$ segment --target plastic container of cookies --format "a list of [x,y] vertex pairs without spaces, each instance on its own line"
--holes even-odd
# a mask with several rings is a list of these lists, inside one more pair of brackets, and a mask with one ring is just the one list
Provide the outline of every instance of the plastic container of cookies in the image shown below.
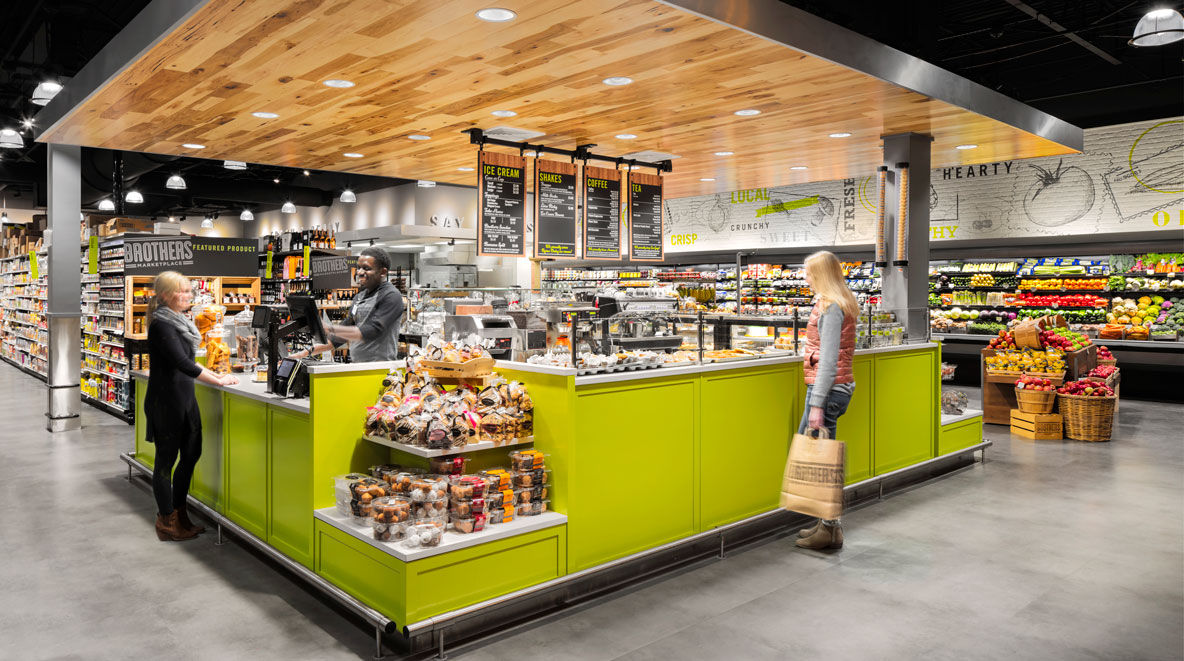
[[524,450],[514,450],[509,453],[512,469],[517,471],[539,469],[545,466],[546,455],[536,450],[530,449]]
[[406,494],[410,493],[412,483],[424,473],[421,470],[404,468],[403,470],[393,473],[389,473],[385,476],[386,480],[390,483],[396,492]]
[[394,475],[404,470],[401,466],[394,464],[382,464],[370,467],[369,471],[369,475],[376,478],[381,479],[391,484]]
[[451,501],[450,514],[453,519],[460,517],[470,517],[479,514],[484,515],[487,507],[487,501],[481,498],[467,499],[462,500],[454,499]]
[[461,475],[450,477],[450,494],[452,498],[457,499],[483,498],[486,491],[487,482],[483,477],[472,475]]
[[501,468],[497,468],[481,471],[479,474],[487,479],[488,488],[496,489],[507,488],[511,486],[513,475],[511,471]]
[[452,522],[452,526],[457,533],[468,534],[483,530],[487,521],[485,514],[475,514],[477,515],[466,517],[453,517]]
[[442,540],[444,530],[443,526],[437,525],[433,522],[425,522],[411,525],[406,529],[406,536],[402,541],[402,545],[409,549],[430,548],[438,546]]
[[351,473],[334,477],[334,497],[336,508],[339,514],[343,516],[351,516],[351,511],[350,503],[353,497],[350,487],[351,483],[370,476],[359,473]]
[[416,501],[411,501],[411,508],[412,516],[416,521],[446,516],[449,508],[449,500],[446,495],[439,497]]
[[411,504],[409,499],[404,496],[387,496],[374,499],[371,504],[371,525],[374,537],[377,541],[398,541],[404,538],[407,528],[411,523]]
[[513,490],[508,488],[486,492],[487,508],[498,508],[508,506],[512,507],[517,504],[517,493]]
[[446,499],[450,492],[450,485],[449,480],[446,476],[435,474],[425,474],[411,481],[410,490],[406,492],[414,502],[430,501],[442,498]]
[[547,499],[551,484],[542,484],[534,487],[517,489],[514,493],[518,504],[532,502],[538,500]]
[[541,499],[528,502],[523,502],[518,505],[516,512],[517,516],[530,516],[542,514],[548,510],[549,503],[549,499]]
[[452,456],[450,457],[435,457],[429,458],[429,466],[432,473],[450,476],[456,476],[465,474],[469,460],[466,456]]
[[356,522],[364,523],[371,517],[371,504],[374,499],[394,494],[391,485],[382,480],[368,476],[364,476],[349,483],[350,498],[350,514]]
[[532,488],[547,483],[551,471],[547,469],[534,469],[526,471],[514,471],[512,479],[512,483],[515,488]]
[[510,522],[514,519],[516,509],[514,505],[505,505],[507,506],[487,509],[487,524],[498,524]]

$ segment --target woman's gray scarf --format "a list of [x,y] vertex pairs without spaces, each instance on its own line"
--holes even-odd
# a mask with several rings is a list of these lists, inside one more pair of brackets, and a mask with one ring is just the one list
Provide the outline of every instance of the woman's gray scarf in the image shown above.
[[153,313],[153,321],[159,321],[167,323],[173,327],[189,340],[192,346],[196,349],[201,344],[201,336],[196,326],[189,318],[165,305],[160,305]]

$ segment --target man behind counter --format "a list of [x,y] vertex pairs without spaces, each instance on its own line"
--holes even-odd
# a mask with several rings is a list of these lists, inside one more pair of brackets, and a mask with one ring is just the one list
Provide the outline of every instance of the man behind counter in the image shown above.
[[309,351],[298,352],[292,356],[299,358],[341,347],[348,342],[352,362],[384,361],[397,359],[400,322],[404,309],[403,296],[387,279],[390,263],[389,255],[383,250],[371,247],[360,252],[356,270],[356,276],[359,292],[353,301],[343,324],[330,324],[326,328],[331,344],[316,345]]

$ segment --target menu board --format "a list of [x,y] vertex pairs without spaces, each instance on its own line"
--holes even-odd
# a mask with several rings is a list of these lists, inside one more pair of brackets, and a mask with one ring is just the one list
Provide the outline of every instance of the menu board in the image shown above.
[[621,182],[620,172],[616,170],[585,166],[583,170],[584,220],[584,259],[595,259],[616,260],[621,258],[621,200],[620,196]]
[[575,164],[537,159],[536,164],[534,253],[536,257],[571,259],[578,257],[576,243],[578,170]]
[[525,256],[525,157],[481,151],[478,158],[479,186],[478,256]]
[[629,205],[629,233],[630,257],[631,261],[663,261],[663,249],[662,180],[661,176],[632,172],[628,175]]

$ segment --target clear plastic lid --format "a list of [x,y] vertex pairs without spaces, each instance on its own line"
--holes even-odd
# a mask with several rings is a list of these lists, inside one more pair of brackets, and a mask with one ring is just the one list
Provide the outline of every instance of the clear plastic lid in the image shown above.
[[344,490],[348,491],[350,484],[360,479],[371,477],[361,473],[349,473],[334,477],[335,488],[339,490]]
[[548,498],[520,503],[517,507],[517,516],[530,516],[542,514],[548,510],[549,502]]
[[478,474],[488,479],[488,487],[496,489],[504,488],[510,486],[512,482],[512,472],[503,468],[495,468],[482,471]]
[[447,497],[442,498],[423,501],[413,501],[411,504],[411,511],[413,518],[417,520],[447,516],[449,505]]
[[385,524],[406,522],[410,520],[412,505],[410,500],[404,496],[385,496],[374,499],[371,503],[371,520],[373,524]]
[[406,532],[406,536],[402,543],[405,548],[413,549],[420,548],[429,548],[438,546],[442,540],[444,530],[442,526],[436,525],[434,521],[415,524],[409,527]]
[[488,507],[495,508],[508,506],[513,507],[517,502],[517,492],[509,487],[486,492],[485,500],[488,502]]
[[530,488],[519,489],[514,492],[519,503],[524,503],[547,498],[549,491],[550,485],[540,485]]
[[452,519],[452,525],[456,532],[463,534],[478,532],[484,529],[487,519],[484,514],[477,514],[477,515],[465,517],[457,517],[455,515]]
[[460,475],[450,477],[450,493],[453,499],[465,499],[480,498],[484,496],[487,486],[487,482],[485,478],[475,475]]
[[409,522],[399,522],[395,523],[372,523],[372,530],[375,540],[380,541],[393,542],[405,539],[407,529],[413,524]]
[[454,517],[463,517],[472,516],[485,513],[487,506],[487,501],[479,498],[468,500],[451,500],[450,514]]
[[442,475],[423,475],[411,482],[410,489],[407,493],[413,501],[419,502],[432,501],[442,499],[447,499],[450,491],[450,484],[448,478]]
[[523,450],[514,450],[509,453],[512,470],[531,470],[544,468],[547,455],[536,450],[530,449]]
[[405,493],[409,493],[412,488],[412,483],[423,474],[423,470],[405,468],[402,470],[385,476],[391,485],[395,488],[396,492]]
[[548,469],[536,469],[527,471],[515,471],[513,475],[513,485],[518,488],[528,488],[547,483],[549,479],[551,471]]
[[400,465],[388,463],[369,467],[369,476],[381,479],[389,483],[393,482],[393,476],[398,473],[404,470]]
[[491,524],[497,524],[509,522],[513,520],[515,515],[515,506],[511,504],[504,507],[492,508],[487,510],[487,521]]
[[466,456],[453,456],[451,457],[434,457],[429,459],[429,464],[431,472],[451,476],[456,476],[465,474],[469,460]]

